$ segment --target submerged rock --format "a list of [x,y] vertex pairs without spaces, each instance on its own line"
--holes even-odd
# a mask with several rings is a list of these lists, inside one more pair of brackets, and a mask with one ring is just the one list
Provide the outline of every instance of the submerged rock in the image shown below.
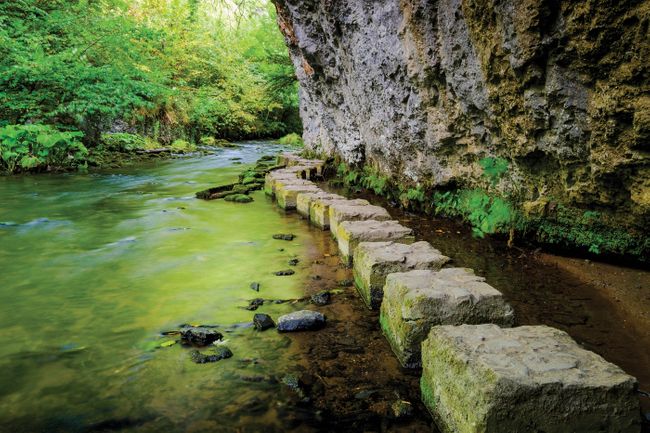
[[274,273],[277,276],[289,276],[295,274],[295,271],[291,269],[288,269],[284,270],[278,271]]
[[262,313],[254,314],[253,321],[255,329],[259,331],[263,331],[267,329],[275,327],[275,324],[271,317],[267,314]]
[[250,288],[255,291],[258,292],[259,292],[260,288],[260,283],[254,282],[250,284]]
[[232,194],[227,196],[223,199],[226,201],[238,203],[249,203],[253,201],[253,198],[245,194]]
[[321,306],[328,305],[331,301],[331,293],[328,291],[321,291],[311,296],[311,302],[316,305]]
[[229,358],[233,356],[232,350],[225,346],[221,346],[214,349],[213,353],[205,354],[197,350],[192,350],[190,353],[190,357],[193,362],[199,364],[209,363],[216,362],[220,360]]
[[180,330],[181,341],[186,344],[190,344],[198,346],[205,346],[219,340],[223,340],[223,335],[214,329],[203,327],[191,327]]
[[273,237],[273,239],[279,240],[283,240],[292,241],[296,236],[293,234],[274,234]]
[[257,298],[252,300],[251,300],[249,304],[246,308],[248,310],[253,311],[257,309],[260,306],[264,304],[264,300],[261,298]]
[[295,258],[288,260],[288,264],[291,266],[297,266],[300,261],[299,259]]
[[279,332],[287,332],[311,330],[317,330],[322,328],[325,326],[326,320],[325,316],[319,312],[307,310],[302,310],[281,316],[278,319],[277,328]]

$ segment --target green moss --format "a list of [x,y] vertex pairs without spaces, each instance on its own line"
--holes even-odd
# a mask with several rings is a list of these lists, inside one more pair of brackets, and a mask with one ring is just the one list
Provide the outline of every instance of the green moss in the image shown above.
[[295,133],[291,133],[284,136],[278,140],[278,143],[284,145],[299,147],[303,147],[304,143],[301,136]]
[[174,141],[171,145],[171,149],[174,151],[182,153],[189,152],[196,150],[196,146],[193,144],[187,141],[180,139]]

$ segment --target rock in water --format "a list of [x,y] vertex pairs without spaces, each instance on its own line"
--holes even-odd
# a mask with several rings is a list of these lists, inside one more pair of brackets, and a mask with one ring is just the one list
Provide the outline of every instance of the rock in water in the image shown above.
[[302,310],[281,316],[278,319],[277,328],[279,332],[287,332],[311,330],[317,330],[323,328],[325,325],[326,320],[324,315],[318,312],[307,310]]
[[257,309],[260,306],[264,304],[264,300],[261,298],[255,298],[257,299],[253,299],[246,308],[248,310],[253,311]]
[[273,237],[273,239],[279,240],[283,240],[292,241],[295,237],[295,235],[293,234],[274,234]]
[[331,301],[331,295],[329,291],[321,291],[311,296],[311,302],[316,305],[321,306],[328,305]]
[[295,274],[295,271],[291,269],[286,269],[288,270],[283,270],[275,272],[274,274],[277,276],[289,276]]
[[198,346],[205,346],[210,344],[216,341],[223,339],[223,335],[217,331],[213,329],[202,327],[190,327],[190,328],[181,329],[180,333],[182,342],[186,344],[190,344]]
[[274,328],[275,324],[271,317],[267,314],[262,313],[254,314],[253,321],[255,329],[259,331],[263,331],[270,328]]
[[207,354],[202,353],[197,350],[192,350],[190,353],[190,357],[193,362],[199,364],[209,363],[216,362],[220,360],[232,357],[233,355],[232,351],[228,348],[224,346],[221,346],[214,349],[213,353]]
[[253,201],[253,198],[247,195],[243,194],[233,194],[225,197],[224,200],[227,201],[238,203],[248,203]]
[[299,259],[295,258],[291,259],[290,259],[288,263],[291,266],[297,266],[299,262]]
[[260,288],[260,283],[254,282],[250,284],[250,288],[255,291],[259,292]]

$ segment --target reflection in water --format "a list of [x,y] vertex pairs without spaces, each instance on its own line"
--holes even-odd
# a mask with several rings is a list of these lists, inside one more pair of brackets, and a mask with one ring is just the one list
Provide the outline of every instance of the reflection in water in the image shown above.
[[[242,308],[251,298],[288,299],[301,297],[307,269],[298,265],[295,276],[278,278],[270,272],[285,267],[290,258],[303,255],[311,242],[308,228],[298,219],[281,217],[258,191],[252,204],[196,201],[193,192],[235,179],[242,166],[232,166],[229,158],[241,158],[245,165],[272,150],[268,144],[254,143],[206,157],[160,162],[149,166],[89,175],[49,175],[0,178],[0,385],[0,430],[13,432],[142,431],[214,431],[241,424],[241,406],[255,397],[258,402],[251,410],[273,425],[271,405],[278,386],[276,376],[286,369],[295,353],[289,338],[273,331],[258,333],[248,326],[253,313]],[[176,329],[181,322],[219,325],[236,357],[215,364],[195,365],[189,359],[188,350],[178,345],[161,349],[162,331]],[[276,316],[297,307],[288,303],[267,303],[259,310]],[[299,235],[293,242],[272,240],[272,233],[289,232]],[[251,282],[260,282],[260,294],[250,290]]]

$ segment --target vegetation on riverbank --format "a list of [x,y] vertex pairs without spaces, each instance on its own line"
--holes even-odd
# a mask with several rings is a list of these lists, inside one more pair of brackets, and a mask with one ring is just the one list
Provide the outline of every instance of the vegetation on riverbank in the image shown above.
[[[0,145],[3,172],[37,171],[51,168],[68,169],[86,164],[80,148],[62,138],[68,134],[87,149],[89,165],[140,150],[166,148],[170,151],[187,151],[197,144],[210,145],[210,141],[277,137],[301,131],[298,109],[297,85],[290,59],[275,20],[275,10],[267,1],[224,2],[141,0],[130,2],[115,0],[67,2],[56,0],[23,0],[0,3],[0,127],[4,130]],[[60,137],[50,156],[42,154],[49,151],[36,141],[30,145],[21,137],[19,145],[8,135],[26,129],[41,128],[44,135]]]
[[335,178],[333,182],[353,190],[364,188],[388,199],[395,205],[405,209],[432,215],[459,218],[470,224],[474,235],[480,237],[491,235],[508,237],[510,244],[516,239],[529,240],[558,249],[576,250],[595,255],[626,256],[642,262],[650,262],[650,239],[631,229],[618,226],[603,213],[568,207],[550,200],[537,202],[520,203],[515,195],[505,195],[492,188],[508,168],[507,161],[487,157],[480,162],[486,182],[485,188],[465,188],[437,189],[422,185],[409,185],[401,184],[390,177],[383,175],[368,165],[360,167],[349,166],[339,161],[334,163]]

